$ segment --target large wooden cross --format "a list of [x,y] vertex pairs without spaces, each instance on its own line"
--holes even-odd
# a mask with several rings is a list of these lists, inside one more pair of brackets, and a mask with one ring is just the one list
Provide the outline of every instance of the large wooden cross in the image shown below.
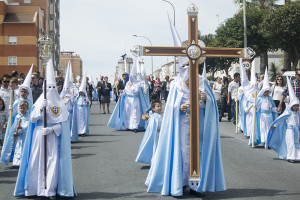
[[190,181],[195,182],[200,181],[200,155],[199,151],[200,147],[199,142],[199,98],[198,67],[200,57],[244,57],[244,48],[228,48],[206,47],[200,47],[198,44],[198,8],[192,3],[188,8],[187,12],[188,16],[188,26],[189,30],[188,35],[188,43],[187,47],[163,47],[149,46],[139,47],[139,55],[143,56],[187,56],[189,59],[189,77],[190,109],[190,177],[191,177]]

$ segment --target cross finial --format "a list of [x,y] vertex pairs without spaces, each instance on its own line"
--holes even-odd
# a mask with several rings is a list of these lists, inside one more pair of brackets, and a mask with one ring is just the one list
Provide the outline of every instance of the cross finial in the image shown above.
[[187,12],[187,14],[190,16],[194,16],[198,15],[198,9],[193,3],[188,7]]

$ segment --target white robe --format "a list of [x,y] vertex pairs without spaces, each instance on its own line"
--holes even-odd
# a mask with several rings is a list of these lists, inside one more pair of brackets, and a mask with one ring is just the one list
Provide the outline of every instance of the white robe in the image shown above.
[[[187,186],[192,189],[196,191],[197,187],[196,185],[191,185],[191,182],[189,181],[190,177],[190,123],[189,116],[185,114],[183,115],[181,112],[180,117],[180,132],[181,144],[183,168],[183,172],[182,176],[183,182],[182,181],[183,186]],[[189,96],[185,94],[182,99],[180,105],[185,104],[189,102]],[[205,107],[205,103],[204,102],[200,100],[200,104],[199,106],[200,108],[204,108]]]
[[77,106],[77,110],[77,119],[78,131],[78,135],[81,135],[86,134],[88,124],[87,123],[88,114],[89,114],[87,109],[86,106],[89,105],[90,102],[87,96],[81,96],[78,98],[77,105],[79,105],[80,106]]
[[[249,136],[250,137],[252,133],[253,128],[253,124],[254,110],[254,103],[252,103],[248,101],[246,104],[245,108],[246,118],[246,129],[247,131],[246,136]],[[249,108],[252,106],[252,107],[250,110]]]
[[269,98],[264,98],[261,103],[257,108],[259,111],[259,109],[264,110],[268,110],[272,113],[269,114],[265,113],[261,113],[260,116],[260,131],[261,141],[262,143],[266,143],[268,134],[268,132],[273,121],[273,117],[272,112],[276,112],[276,107],[274,108],[272,108],[272,104],[271,103],[268,99]]
[[127,95],[125,101],[125,112],[124,127],[131,130],[138,129],[138,124],[139,126],[141,116],[140,107],[140,102],[138,97],[140,84],[133,84],[130,88],[129,84],[127,84],[124,91],[126,94]]
[[[285,159],[292,160],[300,160],[300,148],[296,148],[295,145],[295,138],[294,133],[292,129],[287,129],[286,132],[286,136],[285,136],[287,148],[287,158]],[[294,111],[293,114],[286,119],[287,125],[294,126],[298,126],[298,128],[300,124],[300,120],[298,116]],[[298,131],[297,137],[299,142],[300,133]]]
[[61,133],[61,127],[60,123],[54,124],[52,127],[54,131],[47,136],[47,189],[44,188],[44,137],[41,133],[41,129],[43,128],[43,112],[36,108],[33,111],[31,115],[31,121],[34,122],[38,121],[38,125],[34,130],[32,137],[32,145],[30,157],[28,165],[29,169],[29,173],[28,186],[26,191],[25,189],[25,196],[55,196],[57,187],[58,177],[58,164],[59,159],[58,148],[58,143],[57,138]]
[[[25,139],[26,138],[21,135],[26,135],[26,133],[23,128],[18,131],[18,135],[15,141],[15,147],[13,161],[13,166],[20,166],[21,158],[22,158],[23,148],[25,140]],[[24,123],[23,120],[20,124],[22,128],[26,127],[27,125],[28,127],[28,123]],[[23,139],[24,137],[24,141]]]

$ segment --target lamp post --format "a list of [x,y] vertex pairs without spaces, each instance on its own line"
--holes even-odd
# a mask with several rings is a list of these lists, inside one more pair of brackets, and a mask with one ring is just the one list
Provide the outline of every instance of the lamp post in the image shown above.
[[[174,5],[170,2],[166,0],[161,0],[168,3],[172,6],[174,14],[174,19],[173,24],[174,22],[174,28],[175,26],[175,10]],[[176,75],[176,58],[174,55],[174,75]]]
[[[147,39],[150,43],[152,47],[153,46],[151,40],[148,38],[144,36],[132,35],[135,37],[139,37]],[[151,55],[151,59],[152,71],[152,77],[153,75],[153,58]]]
[[[244,47],[246,50],[247,46],[247,28],[246,13],[246,0],[243,0],[243,14],[244,28]],[[245,51],[246,53],[246,58],[247,56],[247,51]]]

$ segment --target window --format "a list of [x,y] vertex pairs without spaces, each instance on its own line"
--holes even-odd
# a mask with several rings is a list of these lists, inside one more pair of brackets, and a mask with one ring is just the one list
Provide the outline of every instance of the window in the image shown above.
[[8,65],[17,65],[17,57],[15,56],[12,56],[8,57]]
[[17,43],[17,37],[15,36],[8,36],[8,44],[11,45],[16,45]]
[[31,0],[24,0],[24,3],[31,3]]

